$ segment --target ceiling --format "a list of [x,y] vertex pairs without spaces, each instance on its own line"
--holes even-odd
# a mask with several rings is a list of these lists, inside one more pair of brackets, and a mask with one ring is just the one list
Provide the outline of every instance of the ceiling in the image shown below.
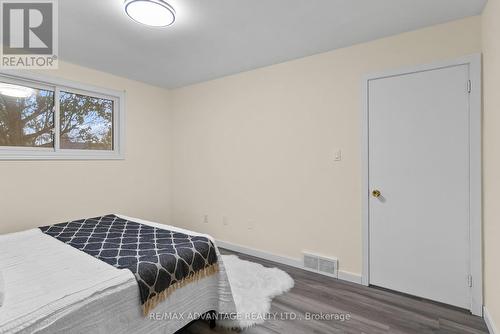
[[167,0],[177,11],[177,20],[173,26],[165,28],[152,28],[137,24],[127,17],[123,10],[123,0],[61,0],[59,4],[60,59],[133,79],[168,88],[175,88],[339,48],[481,13],[487,0]]

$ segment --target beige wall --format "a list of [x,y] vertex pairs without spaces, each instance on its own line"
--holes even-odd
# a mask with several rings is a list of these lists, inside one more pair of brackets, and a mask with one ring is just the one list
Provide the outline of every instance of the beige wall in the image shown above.
[[[364,73],[448,59],[481,51],[481,17],[474,17],[256,70],[172,91],[173,115],[172,182],[173,192],[172,220],[181,226],[210,233],[219,239],[298,259],[303,249],[339,258],[341,270],[360,274],[362,261],[360,129],[361,81]],[[343,149],[343,161],[335,163],[333,157],[335,148]],[[209,215],[208,224],[203,222],[204,215]],[[228,226],[222,224],[225,215]]]
[[483,66],[484,94],[483,137],[483,148],[484,170],[483,178],[484,202],[484,225],[485,253],[484,257],[485,269],[485,302],[487,309],[497,326],[500,331],[500,294],[500,179],[499,175],[500,169],[500,0],[490,0],[483,14],[483,54],[484,62]]
[[169,142],[170,138],[169,97],[166,90],[70,64],[63,63],[58,71],[46,71],[47,75],[65,78],[75,81],[118,90],[126,90],[126,159],[118,161],[0,161],[0,233],[16,231],[74,218],[78,218],[117,212],[168,223],[170,217]]

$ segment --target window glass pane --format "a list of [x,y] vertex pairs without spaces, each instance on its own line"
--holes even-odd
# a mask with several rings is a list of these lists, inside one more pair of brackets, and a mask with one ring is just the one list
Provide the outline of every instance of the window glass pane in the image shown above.
[[113,114],[114,102],[111,100],[61,91],[60,94],[60,148],[67,149],[113,150]]
[[54,91],[39,89],[0,82],[0,146],[33,147],[53,147],[54,110]]

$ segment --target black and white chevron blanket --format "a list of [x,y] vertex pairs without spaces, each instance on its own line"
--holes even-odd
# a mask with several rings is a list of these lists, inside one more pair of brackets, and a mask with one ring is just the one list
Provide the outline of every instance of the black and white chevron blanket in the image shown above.
[[105,216],[78,220],[39,228],[42,232],[103,261],[119,269],[128,269],[134,274],[139,286],[141,300],[145,314],[166,298],[176,289],[194,281],[218,272],[217,256],[214,244],[207,237],[193,236],[162,229],[119,218],[114,214]]

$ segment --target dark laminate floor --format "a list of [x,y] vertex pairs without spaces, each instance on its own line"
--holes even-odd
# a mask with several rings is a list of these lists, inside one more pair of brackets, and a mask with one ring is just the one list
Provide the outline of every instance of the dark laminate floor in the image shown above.
[[[375,288],[370,288],[333,279],[287,266],[237,253],[240,258],[260,263],[266,266],[279,268],[289,273],[295,279],[295,287],[288,293],[278,297],[273,300],[271,312],[294,312],[302,317],[307,312],[316,313],[339,313],[350,314],[351,320],[347,321],[329,320],[270,320],[261,325],[244,331],[245,334],[268,334],[282,333],[286,334],[305,333],[364,333],[368,334],[389,333],[489,333],[482,318],[473,316],[468,312],[428,301],[422,300]],[[232,333],[220,328],[210,329],[206,322],[198,321],[182,332],[182,334]],[[232,252],[220,250],[227,254]]]

